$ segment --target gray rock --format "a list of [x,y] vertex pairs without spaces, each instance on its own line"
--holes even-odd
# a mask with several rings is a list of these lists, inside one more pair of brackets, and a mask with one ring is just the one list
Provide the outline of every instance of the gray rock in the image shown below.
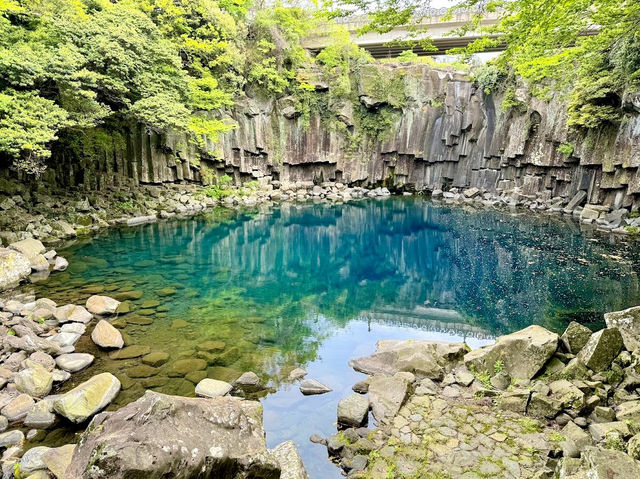
[[629,351],[634,351],[640,347],[640,306],[636,306],[625,310],[615,312],[605,313],[604,317],[607,327],[612,328],[617,328],[622,336],[625,348]]
[[65,371],[72,372],[76,372],[81,370],[85,368],[91,364],[94,360],[94,356],[90,354],[86,353],[70,353],[68,354],[62,354],[56,358],[56,363],[59,368]]
[[337,418],[338,424],[348,427],[359,427],[366,424],[368,416],[369,406],[369,399],[365,396],[358,394],[353,394],[340,400],[337,407]]
[[121,385],[119,380],[110,373],[101,373],[82,383],[71,390],[55,399],[53,405],[55,411],[69,420],[75,423],[80,423],[85,421],[89,418],[109,405],[115,398],[120,390]]
[[34,472],[38,470],[43,470],[47,468],[43,459],[44,454],[51,448],[43,446],[36,446],[28,450],[22,457],[20,461],[20,471],[28,474]]
[[590,329],[574,321],[568,325],[560,339],[566,351],[575,355],[586,345],[592,333]]
[[273,449],[272,452],[281,470],[280,479],[310,479],[307,473],[302,460],[293,441],[287,441],[280,444]]
[[[184,398],[147,391],[143,397],[116,411],[99,414],[82,436],[76,448],[70,465],[66,472],[66,479],[79,479],[88,477],[90,470],[102,470],[109,479],[123,479],[131,477],[147,477],[151,478],[170,477],[227,477],[232,470],[235,477],[261,477],[267,479],[281,477],[280,465],[274,454],[266,450],[262,420],[262,407],[258,402],[238,400],[226,397],[204,398]],[[141,446],[145,452],[141,455]]]
[[115,314],[120,302],[114,299],[107,296],[93,295],[87,300],[86,304],[86,308],[91,314],[102,315],[110,315]]
[[300,385],[300,391],[305,395],[312,395],[323,394],[332,391],[332,389],[325,385],[314,379],[305,379]]
[[295,368],[289,373],[288,378],[289,381],[295,381],[304,377],[308,374],[307,371],[301,368]]
[[91,338],[94,343],[102,348],[111,349],[121,349],[124,345],[124,341],[119,330],[117,329],[105,320],[100,320],[91,333]]
[[607,328],[593,334],[577,356],[587,367],[596,372],[606,369],[618,355],[623,345],[622,336],[617,328]]
[[211,398],[215,397],[224,396],[230,392],[232,388],[231,384],[218,380],[206,378],[199,382],[196,386],[195,390],[195,394],[199,396]]
[[460,363],[462,358],[468,351],[467,347],[462,343],[451,343],[417,340],[408,341],[388,340],[378,341],[376,353],[371,356],[353,359],[348,364],[357,371],[370,375],[377,374],[393,375],[398,372],[410,372],[420,379],[427,377],[433,379],[440,379]]
[[594,441],[599,442],[603,441],[607,435],[613,432],[618,433],[623,438],[627,438],[631,436],[631,432],[628,425],[624,422],[614,421],[616,422],[602,423],[594,423],[590,425],[588,429]]
[[29,360],[25,361],[27,368],[19,372],[14,376],[14,380],[17,390],[33,397],[41,397],[46,395],[51,391],[53,380],[50,372],[39,363]]
[[12,430],[0,434],[0,447],[7,447],[15,445],[21,443],[24,439],[24,433],[19,430]]
[[20,394],[3,407],[1,411],[2,415],[6,417],[9,422],[14,422],[23,419],[34,404],[34,400],[27,394]]
[[587,465],[586,477],[590,479],[632,479],[637,478],[640,473],[640,467],[637,462],[625,453],[620,451],[593,447],[587,447],[583,453],[584,460]]
[[536,325],[532,325],[524,329],[508,335],[499,337],[494,345],[488,346],[474,350],[465,355],[464,360],[468,368],[479,372],[488,371],[491,375],[495,373],[495,366],[498,361],[502,362],[505,371],[513,378],[526,379],[531,379],[537,374],[556,351],[558,343],[558,335]]
[[16,286],[22,280],[26,278],[31,272],[31,268],[30,263],[26,256],[16,251],[0,247],[0,291]]
[[579,457],[580,453],[584,448],[593,444],[593,441],[590,435],[581,428],[572,422],[568,422],[561,431],[561,435],[566,439],[561,444],[565,457]]
[[54,313],[54,317],[61,323],[72,322],[77,322],[85,324],[89,323],[93,319],[93,315],[87,311],[84,307],[71,304],[67,304],[67,305],[56,308]]
[[242,389],[246,391],[257,391],[262,389],[262,384],[260,378],[253,372],[244,372],[238,379],[234,381],[233,385]]
[[53,267],[54,271],[64,271],[68,268],[69,264],[67,260],[64,258],[60,256],[56,257],[55,262]]
[[635,401],[629,401],[622,403],[617,406],[616,415],[616,419],[619,421],[631,421],[635,423],[638,423],[640,419],[640,399]]
[[405,378],[399,377],[391,377],[379,375],[375,375],[371,379],[369,387],[369,399],[373,415],[377,422],[381,422],[388,421],[395,416],[406,399],[408,394],[408,384]]
[[27,414],[24,421],[25,426],[37,429],[46,429],[54,424],[56,417],[53,411],[53,400],[45,398],[34,405]]
[[48,470],[52,472],[56,478],[67,478],[66,471],[71,462],[73,454],[76,446],[74,444],[70,444],[55,448],[51,448],[43,454],[42,458]]
[[61,332],[51,337],[51,341],[57,343],[61,347],[74,346],[76,342],[80,339],[81,335],[75,333],[67,332]]

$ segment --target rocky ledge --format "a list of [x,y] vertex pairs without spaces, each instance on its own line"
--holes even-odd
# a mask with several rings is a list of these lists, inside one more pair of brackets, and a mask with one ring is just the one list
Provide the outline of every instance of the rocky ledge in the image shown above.
[[[572,322],[561,336],[535,325],[497,339],[493,345],[471,350],[463,343],[452,344],[426,341],[380,341],[373,355],[352,360],[349,365],[368,376],[353,387],[355,393],[339,401],[337,416],[339,433],[325,440],[315,436],[312,440],[326,444],[330,458],[340,465],[349,477],[458,478],[473,479],[487,477],[514,478],[615,479],[637,478],[640,472],[640,307],[604,315],[608,327],[596,332]],[[366,428],[370,413],[375,423],[375,429]]]

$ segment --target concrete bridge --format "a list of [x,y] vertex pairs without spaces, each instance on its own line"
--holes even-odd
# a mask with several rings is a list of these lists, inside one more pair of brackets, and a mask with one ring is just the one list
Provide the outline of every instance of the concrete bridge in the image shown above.
[[[348,29],[354,43],[370,52],[374,58],[381,58],[394,57],[410,47],[399,42],[409,40],[417,40],[429,38],[438,51],[426,51],[418,45],[412,48],[417,55],[442,55],[448,50],[455,47],[464,47],[480,37],[479,32],[468,32],[463,36],[451,35],[452,31],[468,23],[472,18],[472,12],[459,12],[450,19],[444,20],[443,16],[447,9],[443,10],[424,17],[419,23],[410,27],[404,26],[397,27],[386,33],[369,32],[362,35],[357,34],[358,30],[368,23],[366,17],[348,19],[343,23]],[[306,38],[303,42],[303,46],[313,52],[318,52],[327,45],[329,39],[326,34],[315,34]],[[499,13],[486,14],[481,23],[482,28],[493,25],[498,21]],[[494,49],[485,51],[502,51],[504,47],[500,46]]]

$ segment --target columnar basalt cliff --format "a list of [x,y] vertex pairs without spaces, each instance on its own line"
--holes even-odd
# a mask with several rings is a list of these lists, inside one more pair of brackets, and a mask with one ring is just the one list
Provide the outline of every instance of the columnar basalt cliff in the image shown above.
[[237,180],[332,181],[365,186],[383,184],[389,187],[423,190],[476,187],[483,191],[502,192],[513,190],[532,199],[564,198],[567,202],[580,190],[586,192],[583,203],[600,204],[613,208],[638,206],[640,196],[640,95],[628,96],[621,106],[629,111],[624,122],[602,129],[581,133],[570,133],[566,127],[566,99],[558,92],[549,102],[529,96],[524,89],[516,92],[519,106],[503,109],[503,94],[485,95],[465,74],[414,64],[368,65],[355,74],[358,92],[347,99],[336,99],[327,83],[318,80],[314,94],[319,101],[309,114],[302,114],[299,101],[291,97],[263,100],[245,97],[224,114],[238,126],[216,143],[211,143],[200,153],[182,138],[151,133],[137,126],[98,152],[90,162],[61,153],[55,155],[49,179],[60,184],[97,188],[130,180],[142,183],[209,180],[213,170],[235,175]]

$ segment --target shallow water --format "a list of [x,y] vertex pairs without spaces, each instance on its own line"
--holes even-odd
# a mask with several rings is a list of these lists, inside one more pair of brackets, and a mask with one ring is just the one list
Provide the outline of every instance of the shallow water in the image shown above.
[[[131,311],[116,318],[129,344],[148,346],[150,350],[170,352],[170,362],[154,370],[140,370],[140,358],[118,360],[98,351],[86,335],[76,346],[77,351],[96,353],[98,359],[88,370],[74,375],[65,390],[101,371],[111,371],[123,381],[123,389],[112,409],[135,399],[147,388],[172,394],[193,395],[194,383],[206,376],[229,381],[248,369],[258,373],[271,388],[263,397],[268,445],[294,439],[313,479],[340,477],[339,471],[326,460],[326,449],[307,441],[311,434],[331,435],[335,430],[336,403],[361,376],[347,366],[348,358],[372,353],[379,338],[412,338],[466,340],[473,348],[492,341],[493,337],[536,323],[559,332],[573,319],[595,328],[601,325],[602,313],[638,304],[640,295],[637,272],[640,260],[629,244],[581,233],[576,224],[558,218],[469,210],[432,203],[419,198],[391,198],[384,200],[366,200],[342,205],[305,203],[240,211],[219,208],[199,217],[108,231],[58,251],[70,260],[70,269],[30,288],[60,303],[82,303],[95,292],[126,299]],[[335,390],[325,396],[305,397],[286,378],[290,370],[298,365]],[[38,438],[49,445],[71,440],[72,430],[60,427]],[[202,359],[186,377],[171,372],[175,360]]]

